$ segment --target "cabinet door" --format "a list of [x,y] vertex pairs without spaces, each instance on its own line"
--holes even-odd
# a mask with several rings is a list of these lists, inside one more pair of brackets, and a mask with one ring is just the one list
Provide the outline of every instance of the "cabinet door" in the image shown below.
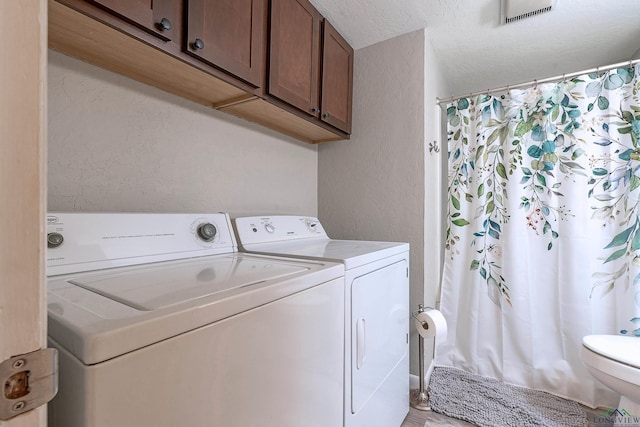
[[174,40],[178,34],[174,34],[174,27],[178,19],[179,0],[90,0],[90,2],[101,6],[166,41]]
[[320,28],[322,17],[307,0],[271,0],[270,39],[270,60],[268,84],[268,93],[314,116],[319,116]]
[[262,86],[264,75],[264,49],[266,37],[266,24],[267,0],[190,0],[188,4],[187,43],[187,52],[258,87]]
[[351,133],[353,65],[353,49],[325,19],[324,24],[323,51],[322,87],[322,106],[321,119],[326,122],[347,133]]

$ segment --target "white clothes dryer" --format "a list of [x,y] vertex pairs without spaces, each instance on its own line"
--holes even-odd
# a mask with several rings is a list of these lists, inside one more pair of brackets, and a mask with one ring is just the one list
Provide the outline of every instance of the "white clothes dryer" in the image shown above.
[[343,356],[344,350],[344,286],[342,265],[321,261],[304,261],[238,253],[229,218],[224,214],[104,214],[52,213],[47,216],[48,245],[47,256],[49,345],[59,351],[59,393],[49,405],[49,427],[247,427],[251,426],[288,427],[312,426],[325,427],[342,425]]
[[291,257],[300,259],[343,263],[345,271],[345,404],[344,427],[396,427],[401,425],[409,410],[409,361],[408,357],[409,325],[409,243],[340,240],[330,239],[318,219],[304,216],[261,216],[236,218],[234,222],[241,250],[252,253]]

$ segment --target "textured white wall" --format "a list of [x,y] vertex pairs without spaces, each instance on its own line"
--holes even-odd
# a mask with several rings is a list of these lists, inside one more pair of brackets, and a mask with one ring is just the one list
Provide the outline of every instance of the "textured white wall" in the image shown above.
[[208,212],[226,211],[235,214],[286,213],[312,215],[317,214],[317,148],[277,133],[55,52],[50,50],[48,80],[49,126],[48,137],[48,210],[55,211]]
[[[425,156],[425,142],[436,140],[439,130],[436,118],[435,96],[442,79],[433,75],[429,64],[425,69],[426,50],[433,61],[433,52],[423,29],[355,51],[354,73],[353,137],[350,141],[339,144],[326,144],[319,147],[319,177],[318,181],[319,217],[331,237],[350,239],[404,241],[411,243],[411,309],[415,310],[428,293],[430,305],[435,302],[434,271],[439,272],[440,254],[439,245],[441,229],[439,224],[440,200],[440,156]],[[411,371],[417,375],[417,334],[412,325],[411,344]],[[433,181],[426,199],[425,184]],[[425,274],[425,255],[430,271]]]

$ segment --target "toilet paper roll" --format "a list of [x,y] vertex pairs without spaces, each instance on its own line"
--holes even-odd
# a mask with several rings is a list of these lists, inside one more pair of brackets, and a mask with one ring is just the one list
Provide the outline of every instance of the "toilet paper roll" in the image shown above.
[[415,324],[419,335],[425,338],[431,338],[436,337],[436,341],[443,341],[447,335],[447,324],[445,319],[441,312],[435,309],[427,309],[421,313],[417,313],[415,317]]

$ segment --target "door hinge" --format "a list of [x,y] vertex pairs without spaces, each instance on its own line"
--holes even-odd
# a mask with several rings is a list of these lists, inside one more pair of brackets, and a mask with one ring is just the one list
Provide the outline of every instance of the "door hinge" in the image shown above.
[[2,391],[0,397],[0,420],[7,420],[23,413],[29,411],[49,402],[56,395],[58,388],[58,353],[56,349],[48,348],[10,358],[0,363],[0,381],[2,381]]
[[406,271],[406,276],[408,279],[409,275],[409,269],[407,266]]

